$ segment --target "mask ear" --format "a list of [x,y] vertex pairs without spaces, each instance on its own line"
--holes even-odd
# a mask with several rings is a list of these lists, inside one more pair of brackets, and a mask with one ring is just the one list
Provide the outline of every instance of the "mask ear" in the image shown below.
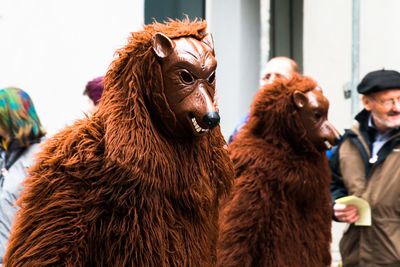
[[159,58],[166,58],[172,52],[175,47],[175,45],[173,41],[165,35],[162,33],[158,32],[153,36],[152,41],[153,50]]
[[211,33],[207,33],[207,34],[202,40],[202,42],[206,44],[209,48],[210,47],[213,52],[214,55],[214,45],[213,38]]
[[307,97],[301,92],[296,90],[293,95],[293,100],[295,104],[298,108],[300,108],[304,107],[307,103]]

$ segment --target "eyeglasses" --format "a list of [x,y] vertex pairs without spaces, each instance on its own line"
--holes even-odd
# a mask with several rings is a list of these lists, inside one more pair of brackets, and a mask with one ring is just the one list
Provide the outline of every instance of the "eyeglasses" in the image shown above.
[[371,97],[373,100],[382,106],[388,109],[389,109],[396,105],[397,104],[399,104],[400,106],[400,97],[388,99],[386,100],[378,100],[373,97]]

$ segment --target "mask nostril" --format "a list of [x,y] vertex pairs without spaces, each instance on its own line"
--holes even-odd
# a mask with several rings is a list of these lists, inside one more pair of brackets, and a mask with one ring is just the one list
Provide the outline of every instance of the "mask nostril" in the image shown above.
[[220,121],[220,117],[218,113],[216,112],[208,112],[203,118],[203,122],[210,128],[208,129],[212,129],[214,128],[218,125]]

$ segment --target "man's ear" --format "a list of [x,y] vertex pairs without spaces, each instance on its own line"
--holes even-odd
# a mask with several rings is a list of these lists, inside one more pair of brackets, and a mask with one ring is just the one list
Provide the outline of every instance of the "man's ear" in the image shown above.
[[371,111],[372,107],[370,106],[372,106],[371,99],[368,97],[364,95],[362,95],[362,101],[364,106],[367,111]]
[[207,33],[205,37],[202,40],[202,42],[206,44],[209,48],[210,47],[213,52],[214,55],[214,45],[213,38],[211,33]]
[[293,100],[295,104],[298,108],[300,108],[304,107],[307,103],[308,99],[307,99],[306,95],[301,92],[297,90],[296,90],[293,95]]
[[158,32],[153,36],[152,41],[153,50],[159,58],[165,58],[172,53],[173,49],[175,48],[175,44],[172,40],[162,33]]

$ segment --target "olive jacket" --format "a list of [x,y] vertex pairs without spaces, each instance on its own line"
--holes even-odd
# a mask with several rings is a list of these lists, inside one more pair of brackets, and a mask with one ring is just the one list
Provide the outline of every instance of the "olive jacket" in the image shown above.
[[330,163],[332,174],[331,195],[333,200],[348,195],[354,195],[362,198],[370,203],[372,218],[372,226],[361,226],[349,225],[345,231],[339,245],[344,267],[353,266],[363,267],[382,266],[389,267],[400,266],[400,129],[395,129],[392,134],[378,152],[378,158],[371,158],[371,148],[373,131],[368,125],[369,112],[364,110],[356,116],[357,122],[352,129],[347,130],[342,141],[334,151],[330,159]]

